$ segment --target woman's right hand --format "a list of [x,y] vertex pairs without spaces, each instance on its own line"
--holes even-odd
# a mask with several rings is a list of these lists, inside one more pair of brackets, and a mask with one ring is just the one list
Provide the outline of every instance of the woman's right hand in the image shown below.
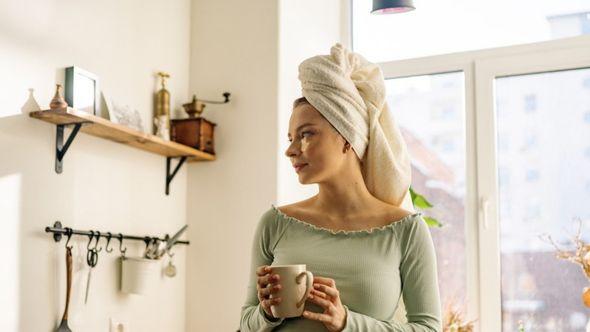
[[270,298],[270,294],[273,294],[279,291],[281,289],[279,274],[272,274],[271,266],[265,265],[263,266],[259,266],[256,271],[258,277],[257,280],[257,288],[258,298],[265,313],[270,317],[277,319],[273,315],[271,309],[271,305],[275,305],[281,303],[281,297],[276,297]]

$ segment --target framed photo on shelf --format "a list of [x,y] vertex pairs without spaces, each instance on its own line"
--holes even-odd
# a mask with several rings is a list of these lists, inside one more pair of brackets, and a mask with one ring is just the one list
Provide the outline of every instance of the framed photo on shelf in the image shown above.
[[69,106],[78,110],[83,111],[98,116],[101,114],[100,108],[99,91],[99,84],[97,76],[76,66],[67,67],[65,71],[65,99]]
[[128,105],[124,105],[117,102],[102,91],[102,96],[105,105],[107,109],[108,117],[111,122],[123,125],[141,132],[145,132],[145,130],[142,121],[141,115],[138,110],[132,108]]

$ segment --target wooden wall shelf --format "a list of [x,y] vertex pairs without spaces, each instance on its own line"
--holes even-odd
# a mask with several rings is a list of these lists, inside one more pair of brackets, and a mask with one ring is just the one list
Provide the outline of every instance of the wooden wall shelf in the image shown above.
[[[185,160],[190,162],[199,161],[214,161],[216,156],[172,141],[166,141],[154,135],[144,133],[110,121],[97,116],[68,107],[67,109],[59,110],[49,110],[37,111],[29,113],[30,117],[48,122],[57,125],[56,146],[56,172],[61,174],[62,168],[62,161],[66,152],[76,135],[78,130],[85,133],[154,153],[167,157],[166,194],[168,194],[168,190],[169,184],[172,179]],[[63,142],[63,134],[65,126],[73,126],[75,127],[64,146]],[[180,158],[180,161],[173,173],[170,173],[170,162],[172,158]]]

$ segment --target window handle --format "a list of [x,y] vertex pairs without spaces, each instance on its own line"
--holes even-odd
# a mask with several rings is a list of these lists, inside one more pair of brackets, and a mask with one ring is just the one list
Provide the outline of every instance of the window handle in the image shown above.
[[484,230],[487,230],[489,226],[488,221],[488,217],[489,199],[481,196],[480,201],[479,211],[480,215],[480,219],[483,224]]

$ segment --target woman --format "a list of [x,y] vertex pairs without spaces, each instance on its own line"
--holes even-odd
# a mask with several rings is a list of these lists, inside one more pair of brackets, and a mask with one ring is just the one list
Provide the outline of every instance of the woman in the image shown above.
[[[408,193],[410,178],[410,166],[405,144],[387,109],[383,77],[379,68],[356,53],[349,52],[337,43],[329,56],[318,56],[305,60],[299,67],[303,97],[294,102],[288,133],[290,144],[285,153],[292,163],[302,184],[318,183],[319,193],[309,199],[282,207],[271,206],[262,216],[256,230],[252,250],[251,277],[246,301],[241,314],[241,331],[442,331],[435,252],[428,228],[420,213],[414,213]],[[281,302],[280,297],[269,298],[282,288],[278,275],[272,273],[272,265],[305,264],[314,275],[314,287],[306,303],[303,316],[294,318],[274,318],[270,307]],[[406,306],[408,323],[402,323],[392,320],[401,295]]]

